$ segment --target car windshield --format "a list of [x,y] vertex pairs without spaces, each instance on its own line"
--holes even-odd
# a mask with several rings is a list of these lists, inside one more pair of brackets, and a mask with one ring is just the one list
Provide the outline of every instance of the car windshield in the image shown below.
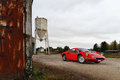
[[82,48],[81,48],[76,49],[80,52],[92,52],[90,50]]

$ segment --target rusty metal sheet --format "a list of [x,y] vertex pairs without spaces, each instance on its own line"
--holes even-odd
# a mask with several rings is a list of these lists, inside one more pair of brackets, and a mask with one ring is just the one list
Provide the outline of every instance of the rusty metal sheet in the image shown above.
[[9,76],[13,76],[11,75],[16,76],[14,75],[19,76],[24,76],[25,74],[25,60],[24,43],[23,27],[24,25],[24,1],[22,0],[0,0],[0,77]]

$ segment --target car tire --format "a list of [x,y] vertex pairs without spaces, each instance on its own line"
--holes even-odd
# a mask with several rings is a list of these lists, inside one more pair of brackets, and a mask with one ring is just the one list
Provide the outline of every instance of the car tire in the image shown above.
[[83,64],[84,62],[85,64],[85,60],[83,56],[81,55],[79,55],[78,58],[78,62]]
[[64,60],[62,61],[67,61],[66,55],[63,55],[62,59]]
[[101,63],[97,61],[96,61],[93,63]]

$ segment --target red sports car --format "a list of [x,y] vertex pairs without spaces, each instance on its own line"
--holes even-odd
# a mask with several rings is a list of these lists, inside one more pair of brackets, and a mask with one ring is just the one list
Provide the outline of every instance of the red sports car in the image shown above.
[[73,48],[69,50],[64,52],[61,54],[63,61],[70,60],[72,60],[77,61],[81,63],[85,63],[87,61],[91,61],[96,63],[100,63],[101,61],[105,60],[105,58],[101,53],[97,52],[93,51],[95,52],[82,48]]

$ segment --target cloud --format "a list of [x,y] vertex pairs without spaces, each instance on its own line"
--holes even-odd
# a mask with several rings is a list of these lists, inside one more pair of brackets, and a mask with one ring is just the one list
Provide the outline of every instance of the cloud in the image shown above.
[[[118,36],[120,35],[120,13],[120,4],[119,6],[120,1],[118,0],[35,0],[33,4],[33,33],[34,31],[34,20],[36,16],[48,18],[48,28],[50,44],[53,47],[68,45],[70,45],[70,47],[78,47],[78,46],[87,48],[91,48],[94,44],[95,43],[99,43],[103,41],[107,41],[110,42],[114,40],[120,41],[118,40],[120,40]],[[34,32],[33,35],[34,37]]]

